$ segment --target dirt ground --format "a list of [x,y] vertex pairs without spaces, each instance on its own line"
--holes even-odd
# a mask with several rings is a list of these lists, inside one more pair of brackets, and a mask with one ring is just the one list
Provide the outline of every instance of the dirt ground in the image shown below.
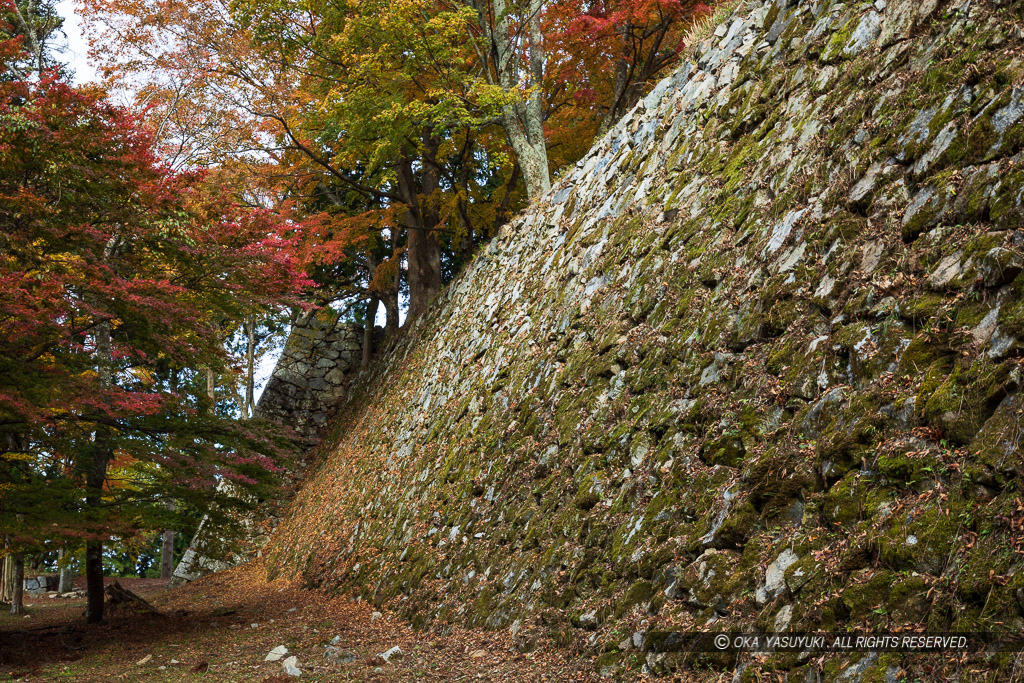
[[[160,611],[156,615],[111,610],[105,624],[87,626],[83,621],[84,599],[28,598],[28,618],[0,614],[0,680],[45,681],[257,681],[279,683],[295,681],[587,681],[595,679],[590,659],[575,659],[567,652],[542,647],[526,655],[512,649],[508,634],[460,630],[444,635],[416,631],[387,613],[376,617],[373,606],[294,587],[287,580],[265,581],[262,567],[254,563],[168,591],[165,581],[154,579],[119,579],[121,585],[141,595]],[[298,658],[299,679],[285,675],[281,662],[264,662],[269,651],[281,645]],[[404,655],[385,662],[378,656],[397,645]],[[326,647],[337,637],[337,646]]]

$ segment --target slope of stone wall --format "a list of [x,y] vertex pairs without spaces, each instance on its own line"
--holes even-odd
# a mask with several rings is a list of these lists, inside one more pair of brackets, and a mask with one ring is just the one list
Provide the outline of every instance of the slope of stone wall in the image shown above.
[[386,355],[336,423],[327,460],[304,485],[268,549],[273,568],[377,602],[388,602],[418,625],[455,622],[510,631],[523,650],[543,638],[593,657],[600,672],[690,666],[695,677],[715,678],[726,670],[787,671],[800,680],[854,680],[966,678],[971,670],[1010,673],[1016,653],[973,655],[958,665],[949,655],[860,654],[745,658],[659,654],[636,633],[652,629],[772,629],[817,630],[923,628],[946,632],[1024,629],[1023,510],[1021,505],[1024,326],[1024,4],[1005,0],[879,0],[873,3],[747,1],[557,183],[549,195],[511,222],[442,295],[433,315]]

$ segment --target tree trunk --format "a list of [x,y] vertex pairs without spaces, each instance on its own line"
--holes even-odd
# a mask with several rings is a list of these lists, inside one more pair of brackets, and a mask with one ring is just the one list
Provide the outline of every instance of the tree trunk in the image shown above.
[[34,67],[37,76],[42,77],[45,67],[45,60],[47,49],[45,41],[49,33],[44,25],[39,25],[47,19],[39,10],[43,9],[32,3],[22,2],[12,4],[14,22],[18,31],[23,37],[25,45],[35,62]]
[[[210,404],[208,409],[211,415],[216,414],[216,377],[215,372],[212,366],[208,366],[206,369],[206,379],[207,389],[206,393]],[[244,410],[244,405],[239,408]]]
[[490,27],[490,19],[487,12],[481,12],[481,25],[489,39],[494,57],[494,78],[504,91],[511,92],[519,88],[523,72],[528,72],[530,93],[525,101],[520,100],[504,108],[501,117],[503,127],[520,166],[530,200],[550,191],[551,185],[543,126],[543,106],[541,96],[543,77],[544,52],[540,13],[544,0],[530,0],[526,31],[529,38],[528,65],[519,65],[521,51],[516,32],[511,32],[505,0],[493,0],[494,27]]
[[[10,603],[13,592],[13,555],[9,553],[0,558],[0,603]],[[4,548],[7,549],[6,543]]]
[[434,193],[439,189],[439,169],[427,159],[435,157],[440,142],[429,137],[425,142],[427,153],[421,161],[423,168],[418,188],[413,170],[413,158],[409,155],[405,156],[399,166],[398,180],[399,192],[409,209],[406,214],[409,303],[407,321],[414,321],[427,310],[431,301],[441,289],[441,246],[436,236],[439,219],[438,210],[432,205],[435,200]]
[[[109,425],[96,423],[91,452],[85,453],[85,486],[84,511],[88,517],[100,512],[107,468],[113,454],[113,431]],[[85,542],[86,622],[92,624],[101,622],[104,617],[103,554],[103,540],[98,536]],[[97,386],[102,393],[113,388],[113,371],[114,367],[110,320],[99,320],[95,327]],[[110,238],[104,252],[104,261],[109,263],[116,259],[122,245],[121,238],[116,235]],[[93,532],[99,535],[99,527]]]
[[164,530],[162,534],[161,559],[161,579],[170,579],[173,573],[174,567],[174,534],[173,530]]
[[[98,510],[102,503],[102,489],[105,482],[107,466],[112,455],[111,432],[110,427],[103,425],[97,425],[95,432],[91,457],[86,473],[86,490],[85,503],[87,510]],[[104,596],[102,556],[104,543],[99,538],[86,541],[85,556],[85,573],[87,592],[86,623],[100,623],[104,616]],[[112,374],[113,364],[111,340],[111,330],[109,321],[103,321],[96,326],[97,379],[100,388],[106,390],[112,386]]]
[[245,405],[244,413],[246,417],[253,417],[255,413],[254,384],[255,348],[256,343],[255,336],[255,322],[250,318],[245,321],[244,326],[247,337],[247,348],[246,352],[247,366]]
[[[393,336],[399,330],[399,316],[398,295],[400,284],[400,270],[396,262],[400,257],[397,251],[398,235],[393,235],[391,239],[391,257],[381,264],[373,254],[369,255],[368,261],[371,273],[370,278],[374,285],[371,294],[377,298],[384,306],[386,317],[384,330],[386,336]],[[381,274],[380,267],[385,267],[385,272]],[[388,277],[380,277],[384,274]]]
[[629,65],[625,59],[619,58],[616,62],[616,73],[612,99],[608,109],[603,116],[602,124],[599,130],[599,135],[602,135],[610,129],[616,123],[624,109],[623,104],[626,98],[626,91],[629,81]]
[[399,316],[398,294],[397,289],[389,293],[387,297],[383,299],[386,314],[385,335],[390,336],[398,332],[399,326],[398,322]]
[[524,126],[528,142],[532,150],[531,167],[528,175],[524,175],[528,188],[534,188],[529,193],[531,200],[549,191],[551,184],[543,125],[544,118],[542,97],[543,71],[545,57],[541,24],[541,14],[544,0],[530,0],[530,14],[528,23],[529,43],[529,54],[532,92],[525,105]]
[[372,358],[373,349],[374,325],[380,299],[387,296],[387,292],[380,289],[381,282],[376,281],[379,274],[378,270],[381,264],[380,260],[374,250],[370,249],[366,254],[368,278],[368,290],[370,297],[367,303],[367,310],[365,318],[362,351],[362,365],[367,366]]
[[20,615],[25,613],[23,602],[24,578],[24,555],[19,553],[13,557],[13,569],[12,573],[13,583],[11,598],[11,606],[10,613],[13,615]]
[[102,554],[103,543],[99,540],[88,540],[85,546],[85,569],[87,602],[86,609],[86,622],[91,624],[100,623],[104,617],[104,596]]
[[507,114],[502,118],[506,123],[506,132],[510,131],[508,137],[511,146],[516,154],[526,186],[528,199],[532,199],[541,196],[551,189],[550,177],[545,146],[531,144],[518,128],[517,116]]
[[374,325],[378,306],[378,299],[371,296],[367,303],[366,315],[365,316],[362,347],[362,357],[361,361],[363,366],[369,365],[371,361],[373,353]]
[[422,227],[413,227],[409,229],[407,257],[408,256],[409,307],[407,315],[407,322],[414,321],[427,311],[432,300],[441,291],[441,248],[432,230]]
[[523,129],[531,120],[537,125],[529,127],[540,127],[541,117],[540,112],[534,112],[528,108],[524,111],[517,112],[515,107],[509,106],[503,111],[502,119],[509,143],[516,155],[526,186],[528,198],[532,199],[541,196],[550,190],[551,186],[545,142],[542,133],[537,141],[531,140]]
[[[161,578],[170,578],[173,572],[173,531],[169,530],[165,530],[162,536],[161,559]],[[177,368],[172,368],[170,375],[170,390],[172,394],[177,394],[179,386],[179,376]],[[166,504],[168,508],[173,510],[174,506],[173,502],[169,501]],[[170,553],[167,552],[168,544],[168,536],[170,536]]]

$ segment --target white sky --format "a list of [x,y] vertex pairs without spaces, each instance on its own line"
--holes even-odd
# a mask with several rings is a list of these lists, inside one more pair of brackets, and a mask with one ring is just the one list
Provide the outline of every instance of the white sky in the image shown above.
[[63,30],[67,37],[67,44],[61,55],[61,59],[75,71],[75,82],[79,84],[95,80],[97,71],[88,63],[88,46],[82,33],[81,19],[76,10],[76,0],[61,0],[57,6],[58,13],[65,19]]

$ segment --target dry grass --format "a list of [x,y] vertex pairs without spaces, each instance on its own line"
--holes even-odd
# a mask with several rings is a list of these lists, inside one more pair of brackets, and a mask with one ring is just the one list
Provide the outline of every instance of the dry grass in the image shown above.
[[718,25],[725,21],[743,0],[724,0],[721,2],[713,5],[711,13],[695,19],[687,31],[682,41],[686,50],[692,50],[702,42],[711,36]]

